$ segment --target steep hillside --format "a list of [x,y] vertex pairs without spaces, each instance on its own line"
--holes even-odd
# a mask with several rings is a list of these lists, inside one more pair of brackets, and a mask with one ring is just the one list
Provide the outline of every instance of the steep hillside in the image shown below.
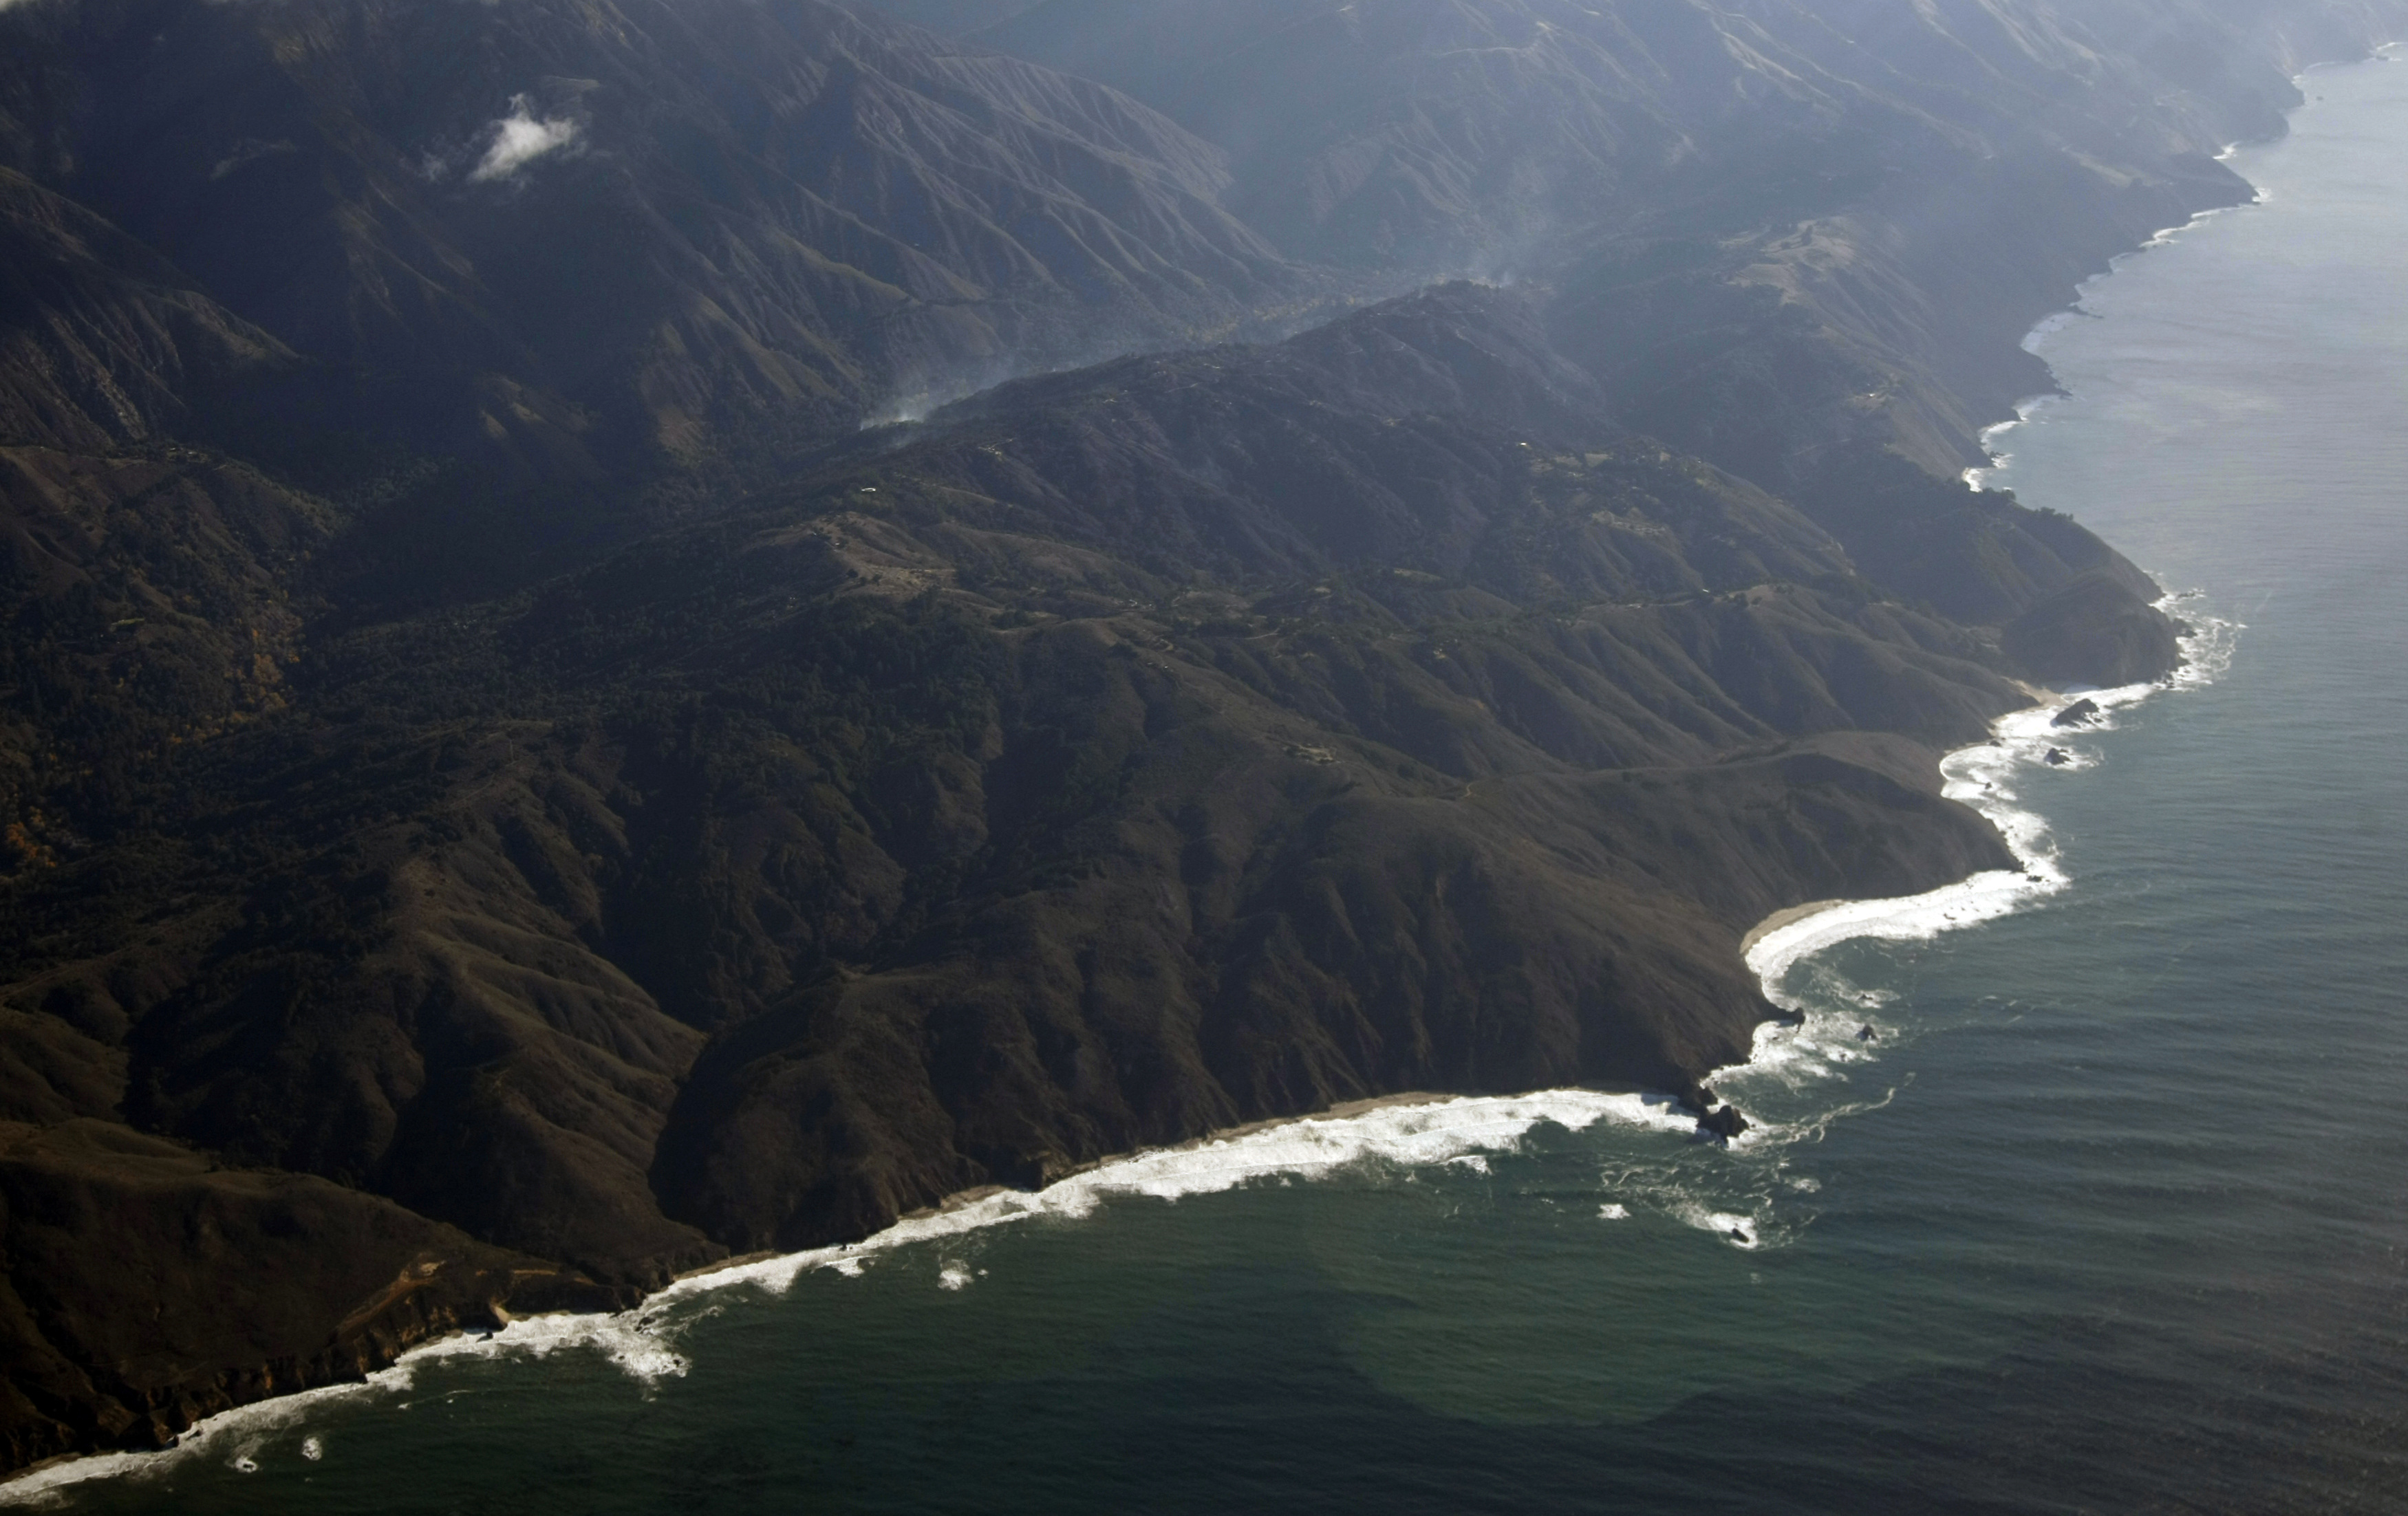
[[[1993,639],[1885,596],[1828,532],[1779,499],[1612,424],[1584,375],[1547,351],[1520,299],[1459,287],[1382,307],[1270,349],[1221,348],[1029,381],[833,452],[790,484],[525,592],[393,622],[317,618],[250,705],[135,731],[118,789],[84,796],[85,832],[36,816],[6,901],[9,972],[0,1120],[128,1123],[159,1149],[372,1195],[604,1288],[641,1287],[728,1251],[853,1236],[968,1184],[1029,1181],[1125,1148],[1400,1087],[1482,1090],[1578,1081],[1676,1089],[1742,1052],[1766,1008],[1733,951],[1745,925],[1776,907],[1836,894],[1911,892],[2008,859],[1984,823],[1934,796],[1930,754],[2023,700]],[[228,465],[165,462],[136,479],[27,451],[25,535],[78,546],[34,605],[75,604],[129,492],[183,527],[164,562],[222,542],[214,625],[280,628],[295,566],[271,534],[346,530],[270,492],[236,516]],[[19,1357],[97,1366],[110,1350],[28,1264]],[[19,1409],[19,1447],[147,1438],[153,1423],[71,1395]],[[200,1361],[146,1408],[294,1382]],[[133,640],[114,656],[156,679],[171,645]],[[330,1345],[361,1305],[330,1287],[319,1309]],[[167,592],[114,578],[93,616]]]
[[1886,174],[2065,147],[2119,167],[2143,166],[2277,125],[2288,92],[2283,73],[2248,46],[2215,6],[1889,5],[1590,6],[1568,0],[1048,0],[1033,7],[953,7],[975,41],[1117,85],[1231,150],[1239,185],[1234,205],[1293,251],[1342,260],[1376,259],[1421,270],[1477,258],[1526,271],[1552,261],[1545,250],[1612,221],[1724,214],[1757,221],[1827,210],[1878,188]]
[[86,208],[7,169],[0,169],[0,437],[76,451],[104,451],[192,429],[195,409],[294,365],[294,355],[274,337],[228,312],[165,260]]
[[[6,1456],[156,1443],[210,1409],[370,1368],[423,1336],[526,1309],[611,1305],[729,1253],[857,1236],[968,1185],[1030,1184],[1114,1151],[1377,1093],[1583,1083],[1687,1093],[1771,1014],[1736,951],[1750,923],[1805,899],[1915,892],[2013,859],[1985,822],[1938,796],[1933,758],[2049,683],[2159,679],[2180,653],[2148,578],[2079,524],[1961,483],[1977,427],[2043,379],[2014,340],[2103,258],[2241,187],[2200,150],[2272,122],[2299,48],[2340,46],[2387,11],[2229,4],[1567,5],[1552,0],[896,0],[969,41],[818,1],[17,0],[0,25],[0,1355]],[[1527,278],[1417,286],[1467,265]]]
[[426,380],[403,392],[438,438],[487,430],[556,470],[591,458],[624,466],[651,446],[677,451],[840,429],[917,384],[1225,329],[1292,291],[1269,248],[1215,203],[1227,179],[1221,152],[1111,91],[821,4],[438,7],[388,0],[229,7],[173,0],[44,1],[0,16],[0,161],[112,220],[249,322],[330,368]]
[[1590,5],[1578,0],[1014,0],[1010,4],[896,6],[1000,50],[1112,82],[1228,150],[1235,180],[1228,202],[1288,252],[1403,282],[1464,274],[1534,279],[1562,292],[1550,325],[1564,351],[1595,368],[1627,422],[1773,489],[1803,488],[1833,439],[1870,439],[1945,475],[1978,462],[1977,430],[2048,382],[2017,340],[2116,252],[2250,191],[2209,156],[2232,140],[2279,130],[2301,57],[2355,55],[2408,19],[2398,5],[2228,0],[2065,6],[2047,0],[1937,4]]

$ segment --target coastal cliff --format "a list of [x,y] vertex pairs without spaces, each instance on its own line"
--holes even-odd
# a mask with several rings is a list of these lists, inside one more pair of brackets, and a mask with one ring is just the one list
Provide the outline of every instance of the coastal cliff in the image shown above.
[[[2180,654],[2149,578],[2078,523],[1961,482],[1981,426],[2047,379],[2015,341],[2106,257],[2245,189],[2204,150],[2276,126],[2298,51],[2363,45],[2386,11],[2189,5],[2143,47],[2132,6],[2073,20],[2028,0],[2012,36],[1941,7],[1920,20],[1525,4],[920,5],[967,40],[814,0],[677,7],[28,0],[0,14],[0,520],[9,633],[0,691],[0,1455],[154,1446],[213,1409],[365,1373],[427,1337],[540,1309],[608,1309],[730,1254],[855,1238],[966,1187],[1033,1184],[1112,1153],[1400,1090],[1689,1089],[1772,1014],[1738,953],[1750,924],[1802,901],[1913,894],[2014,860],[1985,821],[1939,797],[1936,758],[2048,685],[2162,679]],[[1468,34],[1512,66],[1464,88]],[[435,52],[484,62],[432,80]]]

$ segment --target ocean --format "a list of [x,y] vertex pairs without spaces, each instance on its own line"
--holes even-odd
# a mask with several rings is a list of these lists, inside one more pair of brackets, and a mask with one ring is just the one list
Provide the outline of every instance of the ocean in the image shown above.
[[1755,959],[1807,1020],[1715,1082],[1760,1125],[1726,1151],[1642,1097],[1570,1093],[1383,1109],[1254,1133],[922,1222],[882,1243],[729,1272],[619,1321],[538,1322],[418,1355],[371,1386],[236,1411],[170,1454],[72,1465],[0,1494],[85,1512],[1499,1511],[1713,1509],[1719,1512],[2395,1511],[2408,1509],[2408,65],[2379,62],[2315,71],[2288,137],[2232,153],[2262,203],[2205,218],[2124,260],[2030,339],[2065,388],[1995,434],[1991,481],[2091,524],[2175,591],[2197,658],[2174,689],[2118,693],[2101,726],[2060,734],[2028,717],[1998,746],[1952,758],[1955,790],[2007,822],[2037,878],[1994,877],[1918,903],[1809,919],[1758,943]]

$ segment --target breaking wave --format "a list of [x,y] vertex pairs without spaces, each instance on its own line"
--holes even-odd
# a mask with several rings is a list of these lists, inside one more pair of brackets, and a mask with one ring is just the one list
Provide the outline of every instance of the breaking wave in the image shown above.
[[[1855,939],[1917,940],[1995,919],[2065,890],[2068,881],[2043,818],[2026,802],[2030,786],[2097,764],[2084,739],[2114,727],[2119,715],[2159,692],[2210,683],[2227,668],[2240,623],[2204,615],[2186,594],[2158,603],[2186,622],[2184,666],[2163,682],[2071,693],[2000,719],[1989,740],[1953,751],[1942,763],[1945,794],[1977,808],[1998,826],[2019,864],[1908,898],[1834,902],[1758,930],[1744,953],[1769,998],[1795,1019],[1759,1027],[1747,1063],[1714,1071],[1711,1080],[1756,1123],[1723,1149],[1697,1140],[1697,1123],[1667,1095],[1567,1089],[1511,1096],[1400,1096],[1126,1155],[1035,1191],[971,1191],[859,1242],[739,1261],[682,1278],[626,1313],[528,1317],[492,1332],[457,1335],[416,1348],[362,1383],[329,1386],[236,1409],[200,1422],[165,1452],[94,1455],[35,1469],[0,1487],[0,1505],[47,1504],[83,1480],[159,1474],[198,1459],[250,1472],[263,1450],[290,1436],[328,1401],[356,1396],[408,1397],[427,1366],[465,1359],[540,1360],[564,1352],[597,1353],[649,1387],[687,1374],[681,1337],[717,1309],[706,1298],[738,1286],[780,1295],[812,1272],[858,1277],[883,1256],[1017,1223],[1085,1219],[1117,1197],[1181,1201],[1272,1179],[1320,1179],[1366,1164],[1489,1175],[1491,1157],[1514,1152],[1539,1126],[1627,1134],[1598,1174],[1599,1223],[1626,1222],[1643,1209],[1747,1251],[1787,1245],[1810,1221],[1793,1203],[1818,1186],[1790,1170],[1789,1150],[1818,1139],[1836,1121],[1888,1104],[1896,1087],[1860,1093],[1850,1078],[1902,1033],[1894,993],[1855,987],[1812,963],[1826,949]],[[939,1257],[939,1288],[967,1290],[983,1272]],[[2053,723],[2077,698],[2091,701],[2098,713],[2075,728]],[[302,1442],[302,1457],[324,1457],[322,1438]]]
[[[1944,795],[1978,810],[1996,826],[2017,861],[2016,869],[1986,871],[1928,893],[1906,897],[1836,902],[1775,918],[1751,937],[1744,954],[1769,999],[1791,1014],[1793,1023],[1769,1023],[1758,1028],[1749,1063],[1716,1073],[1720,1085],[1798,1083],[1829,1077],[1838,1065],[1863,1059],[1896,1031],[1881,1015],[1894,996],[1826,983],[1821,994],[1802,994],[1793,986],[1799,965],[1845,940],[1924,940],[2001,917],[2064,891],[2070,882],[2042,815],[2026,802],[2031,785],[2096,766],[2099,757],[2084,738],[2116,728],[2118,716],[2157,694],[2211,684],[2227,670],[2242,623],[2203,613],[2196,591],[2165,596],[2157,606],[2182,624],[2183,664],[2162,681],[2069,692],[1997,720],[1989,740],[1955,751],[1941,761]],[[2067,725],[2057,723],[2080,703],[2092,713]]]

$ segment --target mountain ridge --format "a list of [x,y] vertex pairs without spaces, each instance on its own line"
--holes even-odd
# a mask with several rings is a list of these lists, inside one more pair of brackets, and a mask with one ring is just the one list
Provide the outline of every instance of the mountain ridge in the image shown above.
[[[968,1186],[1037,1183],[1114,1152],[1397,1090],[1496,1091],[1571,1082],[1684,1092],[1772,1013],[1737,953],[1751,923],[1802,900],[1914,893],[2013,859],[1986,822],[1939,797],[1934,757],[2029,699],[2024,685],[2158,679],[2180,655],[2148,578],[2078,524],[1962,483],[1981,422],[2044,377],[2014,340],[2103,258],[2244,189],[2197,152],[2205,134],[2277,123],[2286,37],[2368,37],[2388,9],[2186,5],[2161,27],[2124,6],[2072,22],[2041,0],[1933,7],[1898,36],[1869,7],[1769,5],[1598,19],[1727,50],[1638,101],[1694,157],[1589,156],[1598,183],[1502,202],[1569,207],[1520,243],[1551,261],[1497,284],[1439,283],[1343,208],[1433,141],[1412,108],[1482,36],[1538,48],[1539,0],[1363,0],[1381,46],[1295,50],[1278,111],[1389,122],[1345,194],[1268,216],[1330,166],[1328,132],[1220,142],[1147,75],[1124,91],[995,51],[1077,7],[953,7],[969,44],[808,0],[737,6],[21,0],[0,29],[0,591],[12,628],[0,681],[0,1428],[10,1462],[163,1441],[210,1410],[370,1369],[426,1336],[552,1307],[608,1309],[729,1254],[852,1238]],[[1477,251],[1481,152],[1451,149],[1406,218]],[[1521,104],[1509,93],[1450,101],[1493,147]],[[1328,21],[1328,6],[1268,0],[1236,15]],[[2047,132],[2000,126],[2057,99]]]

